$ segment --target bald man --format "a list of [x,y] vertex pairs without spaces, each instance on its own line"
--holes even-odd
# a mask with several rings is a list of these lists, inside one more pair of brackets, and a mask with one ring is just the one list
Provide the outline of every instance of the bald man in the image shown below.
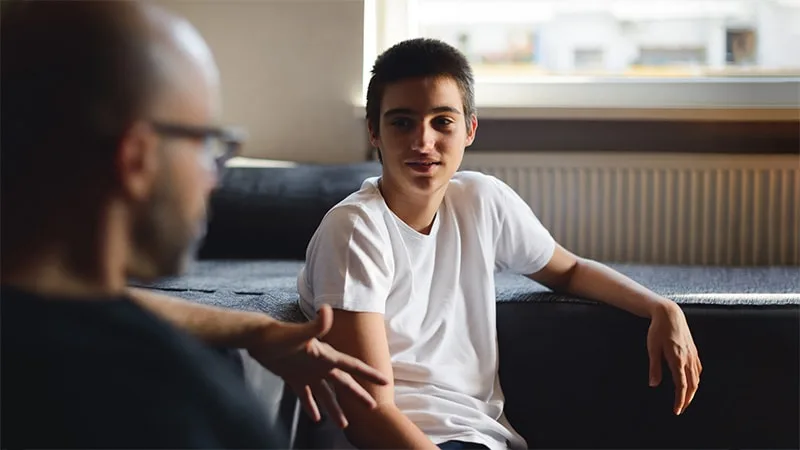
[[383,384],[388,382],[378,371],[316,340],[331,328],[331,310],[323,310],[320,319],[303,325],[283,324],[264,315],[210,308],[126,288],[128,277],[146,280],[181,273],[204,228],[207,198],[226,159],[235,154],[240,142],[235,131],[217,125],[221,107],[217,66],[203,39],[190,24],[144,2],[3,2],[0,48],[2,78],[1,113],[2,253],[0,260],[2,355],[2,447],[46,448],[96,447],[117,448],[263,448],[283,445],[242,380],[209,346],[242,348],[296,389],[312,417],[320,418],[315,396],[344,427],[347,423],[327,383],[373,407],[375,402],[350,374]]

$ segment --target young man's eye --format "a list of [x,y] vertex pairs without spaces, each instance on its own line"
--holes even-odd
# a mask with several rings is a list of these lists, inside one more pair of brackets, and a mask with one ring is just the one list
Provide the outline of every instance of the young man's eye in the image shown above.
[[452,119],[448,117],[440,117],[435,119],[434,120],[434,124],[438,126],[449,126],[455,123],[456,122]]
[[407,118],[397,118],[393,120],[392,119],[391,124],[392,126],[402,128],[406,128],[410,126],[411,124],[411,120]]

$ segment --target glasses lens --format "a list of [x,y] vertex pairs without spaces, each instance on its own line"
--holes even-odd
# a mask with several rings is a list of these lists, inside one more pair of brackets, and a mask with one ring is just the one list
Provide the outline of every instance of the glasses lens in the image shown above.
[[216,161],[223,158],[226,154],[226,145],[223,141],[218,138],[214,137],[209,137],[206,142],[206,151],[208,155],[212,160]]

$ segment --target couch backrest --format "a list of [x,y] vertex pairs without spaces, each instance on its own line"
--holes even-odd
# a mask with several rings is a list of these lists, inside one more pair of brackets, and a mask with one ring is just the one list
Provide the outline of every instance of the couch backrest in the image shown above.
[[380,174],[381,168],[378,162],[335,165],[300,164],[289,167],[232,167],[224,172],[219,188],[213,192],[210,201],[210,218],[207,236],[199,252],[199,259],[304,259],[307,244],[327,211],[351,193],[357,191],[366,178]]

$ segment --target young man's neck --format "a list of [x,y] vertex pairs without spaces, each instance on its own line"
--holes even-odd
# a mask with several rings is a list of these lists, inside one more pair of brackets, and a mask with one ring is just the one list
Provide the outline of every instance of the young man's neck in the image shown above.
[[388,188],[383,187],[391,182],[381,178],[379,181],[379,188],[383,197],[389,208],[394,214],[413,229],[423,234],[430,234],[434,220],[443,200],[447,185],[430,195],[410,195],[392,187]]

